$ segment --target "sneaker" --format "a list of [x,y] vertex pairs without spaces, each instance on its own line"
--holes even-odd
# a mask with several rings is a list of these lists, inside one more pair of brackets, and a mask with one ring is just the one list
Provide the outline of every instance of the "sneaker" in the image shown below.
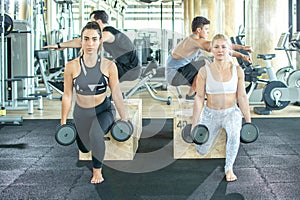
[[186,100],[194,100],[194,98],[196,94],[195,92],[194,94],[190,96],[187,94],[186,95]]

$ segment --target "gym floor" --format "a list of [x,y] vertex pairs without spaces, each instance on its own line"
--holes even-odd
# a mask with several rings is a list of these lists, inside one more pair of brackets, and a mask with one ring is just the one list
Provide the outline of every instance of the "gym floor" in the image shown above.
[[[78,161],[78,152],[75,144],[66,147],[58,145],[54,138],[54,130],[60,118],[60,107],[61,103],[59,99],[44,99],[44,110],[34,110],[34,115],[28,115],[26,110],[18,111],[7,111],[8,116],[22,115],[24,119],[23,126],[9,125],[0,125],[0,199],[89,199],[108,199],[152,200],[219,199],[300,199],[300,166],[300,150],[299,119],[300,107],[291,105],[282,110],[273,111],[271,115],[262,116],[252,113],[253,121],[260,129],[260,136],[256,142],[249,144],[241,144],[234,168],[238,177],[237,181],[230,183],[225,182],[223,168],[225,159],[173,159],[173,121],[174,111],[187,102],[178,98],[175,88],[169,88],[168,92],[159,90],[157,96],[171,96],[173,100],[171,105],[151,99],[146,91],[131,98],[143,98],[143,129],[142,136],[153,135],[149,137],[142,137],[139,142],[139,148],[133,161],[105,161],[103,171],[105,180],[101,185],[95,185],[88,184],[92,175],[90,162]],[[156,135],[151,134],[155,128],[164,119],[164,126]],[[183,95],[187,91],[182,87]]]

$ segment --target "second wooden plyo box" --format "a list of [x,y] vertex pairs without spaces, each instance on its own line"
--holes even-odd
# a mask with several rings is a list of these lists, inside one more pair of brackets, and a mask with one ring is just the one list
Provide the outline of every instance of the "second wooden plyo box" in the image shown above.
[[177,108],[174,113],[173,136],[174,143],[173,144],[174,159],[196,159],[221,158],[225,158],[226,150],[226,133],[224,129],[221,129],[216,139],[209,152],[205,155],[201,155],[196,151],[195,144],[193,143],[188,143],[184,141],[181,135],[182,130],[186,124],[192,123],[193,103],[186,103],[186,102],[179,105],[181,105],[178,110]]

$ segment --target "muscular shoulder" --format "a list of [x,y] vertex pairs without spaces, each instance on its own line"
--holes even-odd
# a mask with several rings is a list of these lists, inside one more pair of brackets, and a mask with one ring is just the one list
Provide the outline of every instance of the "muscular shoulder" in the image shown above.
[[109,43],[113,43],[115,39],[114,33],[113,35],[110,31],[103,31],[102,34],[102,38],[103,42]]

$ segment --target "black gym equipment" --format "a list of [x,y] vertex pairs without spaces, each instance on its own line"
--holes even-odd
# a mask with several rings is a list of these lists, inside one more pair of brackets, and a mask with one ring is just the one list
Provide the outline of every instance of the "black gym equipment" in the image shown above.
[[70,145],[76,140],[77,132],[75,127],[72,123],[68,123],[63,125],[58,125],[56,129],[55,138],[57,142],[61,145],[66,146]]
[[165,86],[161,83],[154,84],[150,84],[151,79],[155,77],[156,76],[160,76],[157,74],[163,74],[165,70],[164,67],[159,67],[158,61],[153,58],[154,57],[149,57],[150,61],[149,63],[146,67],[142,72],[140,76],[140,79],[133,88],[130,89],[124,96],[125,99],[127,99],[133,95],[136,94],[146,91],[149,93],[152,98],[159,101],[166,102],[167,106],[171,104],[172,100],[171,96],[169,96],[165,98],[156,96],[157,91],[156,88],[161,87],[162,90]]
[[199,144],[199,145],[203,144],[207,142],[209,137],[209,133],[208,129],[205,125],[199,124],[194,127],[192,131],[191,130],[191,124],[187,124],[183,129],[181,133],[183,140],[188,143],[192,143]]
[[251,123],[244,123],[242,126],[240,133],[240,139],[242,143],[251,143],[256,141],[258,137],[259,133],[259,129],[258,128],[255,124]]
[[[3,25],[1,24],[4,22],[4,36],[6,36],[11,33],[11,32],[13,29],[13,21],[11,17],[9,15],[5,14],[3,15],[0,15],[0,28],[1,26],[0,33],[2,33],[3,32],[2,29]],[[3,18],[4,15],[4,19]]]
[[123,142],[129,139],[133,133],[134,129],[133,124],[128,120],[129,121],[117,120],[113,125],[111,129],[111,135],[116,141]]
[[5,99],[5,68],[4,63],[5,65],[4,58],[4,46],[5,36],[7,36],[13,29],[13,21],[10,16],[4,13],[4,4],[0,4],[1,5],[0,22],[0,32],[1,54],[0,61],[1,59],[0,68],[1,83],[0,94],[1,109],[0,112],[0,124],[5,124],[22,125],[23,121],[23,117],[21,116],[6,116]]
[[[265,103],[267,108],[270,108],[274,110],[280,110],[284,108],[289,105],[290,101],[281,101],[279,100],[278,102],[274,101],[271,97],[271,93],[274,88],[287,88],[287,87],[283,82],[279,81],[271,81],[264,87],[263,94],[263,99]],[[273,94],[276,95],[276,93]]]
[[[246,79],[247,75],[245,72],[245,82],[250,82],[249,86],[246,89],[250,104],[259,104],[264,103],[266,107],[254,107],[254,112],[261,115],[266,115],[271,114],[272,110],[278,110],[283,109],[291,103],[299,101],[300,97],[300,88],[296,86],[300,79],[300,73],[294,73],[292,78],[290,80],[291,84],[287,85],[282,81],[278,80],[271,64],[271,60],[275,57],[275,54],[258,54],[257,57],[259,59],[263,59],[267,65],[264,68],[265,71],[261,70],[260,71],[268,75],[268,79],[263,80],[258,73],[256,78],[252,79]],[[236,37],[231,39],[233,43],[243,45],[241,38],[245,35],[239,35]],[[287,39],[286,34],[282,34],[278,46],[284,46],[280,43],[286,42]],[[262,89],[257,87],[261,83],[265,85]],[[244,61],[239,59],[239,63],[242,67]],[[254,67],[258,72],[261,67],[259,66]],[[250,53],[245,52],[240,52],[248,55]],[[245,66],[249,65],[246,62]],[[296,87],[291,86],[295,85]]]

